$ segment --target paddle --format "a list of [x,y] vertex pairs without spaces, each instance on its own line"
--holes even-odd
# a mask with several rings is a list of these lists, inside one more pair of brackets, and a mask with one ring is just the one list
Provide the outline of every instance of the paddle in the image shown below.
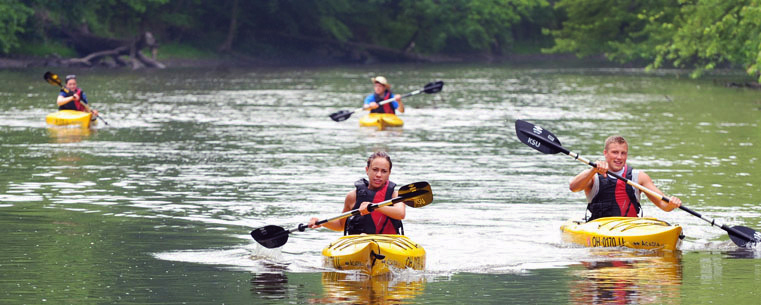
[[[70,90],[63,85],[59,77],[54,73],[48,71],[44,75],[44,79],[49,83],[52,85],[59,87],[65,92],[68,94],[70,93]],[[91,109],[86,103],[82,102],[84,103],[80,103],[84,107],[86,111],[91,112],[92,107]],[[99,115],[95,117],[99,119],[105,123],[106,125],[110,125]]]
[[[428,94],[436,93],[441,91],[444,85],[443,81],[437,81],[426,84],[423,89],[418,90],[402,95],[401,98],[405,98],[411,96],[419,94],[424,92]],[[330,118],[335,121],[338,122],[346,120],[355,112],[365,110],[365,107],[354,110],[343,110],[330,114]],[[381,106],[387,103],[393,102],[396,98],[392,98],[379,102],[378,105]]]
[[[417,182],[412,184],[404,185],[399,189],[397,197],[381,202],[372,204],[368,206],[368,211],[372,211],[378,208],[393,204],[399,202],[403,202],[408,206],[415,208],[426,206],[433,201],[433,196],[429,182]],[[290,233],[298,231],[304,232],[308,227],[308,224],[299,224],[298,227],[288,230],[276,225],[268,225],[251,231],[251,235],[258,243],[267,248],[276,248],[280,247],[286,243]],[[359,209],[354,209],[337,216],[316,222],[317,226],[327,222],[348,217],[354,215],[360,215]]]
[[[541,127],[522,120],[517,120],[515,124],[516,133],[521,142],[537,150],[546,154],[555,154],[561,152],[593,167],[598,166],[593,162],[589,161],[581,157],[576,153],[571,152],[563,147],[555,135]],[[679,208],[703,220],[728,232],[731,240],[740,247],[744,247],[749,243],[757,243],[761,242],[761,234],[750,228],[742,226],[729,227],[725,225],[717,225],[714,220],[705,218],[700,214],[682,205]],[[654,191],[614,173],[608,171],[607,174],[621,180],[634,187],[652,196],[658,197],[665,202],[669,202],[669,198],[663,196]]]

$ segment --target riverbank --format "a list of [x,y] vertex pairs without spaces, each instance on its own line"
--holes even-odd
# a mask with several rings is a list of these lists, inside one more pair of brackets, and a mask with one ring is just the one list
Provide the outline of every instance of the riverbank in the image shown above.
[[[644,69],[646,64],[640,62],[622,64],[609,61],[602,55],[579,58],[571,54],[514,54],[503,56],[485,56],[476,54],[470,55],[439,57],[427,57],[426,61],[415,62],[411,61],[406,63],[433,64],[490,64],[520,67],[551,68],[606,68],[629,69]],[[227,54],[213,57],[209,56],[191,58],[179,57],[168,57],[158,60],[168,68],[197,68],[212,69],[286,67],[314,67],[386,64],[379,61],[355,62],[319,56],[273,57],[261,58],[232,54]],[[706,72],[705,77],[713,78],[715,82],[727,87],[761,89],[760,83],[739,69],[719,69]],[[0,57],[0,69],[20,69],[38,67],[62,67],[60,57],[50,56],[48,57]],[[660,69],[653,72],[688,76],[691,70],[669,69]],[[116,69],[131,69],[126,66],[115,66],[103,64],[91,68]],[[401,62],[388,62],[387,64],[399,64]]]
[[[392,64],[407,63],[426,63],[435,64],[458,63],[494,63],[524,65],[539,64],[543,65],[554,64],[561,66],[616,67],[639,68],[644,67],[631,64],[622,65],[608,61],[603,56],[591,57],[580,59],[571,54],[516,54],[505,56],[462,55],[458,56],[437,56],[421,57],[420,61],[386,62],[378,60],[356,61],[344,60],[321,56],[303,56],[275,58],[271,57],[261,58],[231,54],[193,58],[173,57],[158,59],[168,68],[217,68],[240,67],[312,67],[338,65],[374,65],[387,63]],[[0,57],[0,69],[26,68],[37,67],[60,67],[62,58],[54,56],[46,57]],[[128,67],[116,67],[106,64],[93,67],[120,69],[131,69]]]

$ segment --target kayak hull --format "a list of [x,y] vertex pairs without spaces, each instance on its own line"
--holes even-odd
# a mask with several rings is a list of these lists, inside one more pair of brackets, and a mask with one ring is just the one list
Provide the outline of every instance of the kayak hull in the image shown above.
[[59,110],[59,111],[46,115],[46,123],[52,125],[79,125],[84,128],[90,127],[92,120],[92,113],[73,110]]
[[399,117],[394,114],[386,113],[370,113],[358,119],[360,126],[365,127],[374,127],[380,129],[390,128],[397,127],[401,127],[405,124]]
[[624,247],[636,249],[674,251],[680,246],[682,237],[682,228],[678,225],[672,225],[666,222],[653,218],[623,217],[603,217],[588,222],[584,222],[571,220],[561,225],[562,236],[565,241],[589,247]]
[[389,273],[392,269],[408,269],[421,270],[425,268],[426,251],[419,245],[403,235],[379,234],[361,234],[344,236],[333,242],[322,251],[325,266],[341,270],[358,270],[371,276],[375,276]]

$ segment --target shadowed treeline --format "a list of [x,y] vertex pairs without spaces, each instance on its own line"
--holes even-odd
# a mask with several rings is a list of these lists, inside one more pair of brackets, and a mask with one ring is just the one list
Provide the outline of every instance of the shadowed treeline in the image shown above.
[[428,62],[499,59],[517,54],[572,53],[580,57],[604,55],[609,61],[646,66],[651,69],[673,67],[693,69],[695,78],[704,71],[719,68],[741,68],[757,78],[761,51],[761,0],[689,1],[640,0],[634,1],[562,0],[452,0],[448,1],[388,0],[358,1],[271,0],[249,1],[232,0],[214,1],[182,0],[116,0],[110,1],[76,0],[53,3],[38,0],[10,1],[0,2],[0,53],[8,57],[31,56],[76,59],[62,64],[96,65],[129,65],[119,60],[129,55],[134,69],[138,65],[161,67],[153,61],[168,58],[229,58],[244,62],[260,63],[274,60],[335,63]]

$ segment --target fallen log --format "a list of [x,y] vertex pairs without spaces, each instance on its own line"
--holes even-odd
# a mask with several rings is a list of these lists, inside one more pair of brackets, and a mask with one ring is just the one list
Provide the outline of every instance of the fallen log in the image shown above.
[[[110,47],[107,49],[100,49],[80,58],[72,58],[60,60],[59,64],[65,66],[80,66],[91,67],[100,64],[112,67],[131,65],[132,70],[147,67],[163,69],[165,65],[155,59],[155,57],[158,45],[150,32],[145,32],[144,34],[135,39],[128,41],[120,41],[112,39],[101,38],[88,34],[80,34],[67,33],[73,37],[73,42],[80,45],[76,49],[85,49],[94,50],[92,41],[109,41],[102,46]],[[148,58],[142,54],[142,50],[149,47],[153,58]],[[120,57],[129,57],[126,61]],[[92,40],[85,39],[88,37],[92,38]],[[109,57],[112,61],[108,61]]]

